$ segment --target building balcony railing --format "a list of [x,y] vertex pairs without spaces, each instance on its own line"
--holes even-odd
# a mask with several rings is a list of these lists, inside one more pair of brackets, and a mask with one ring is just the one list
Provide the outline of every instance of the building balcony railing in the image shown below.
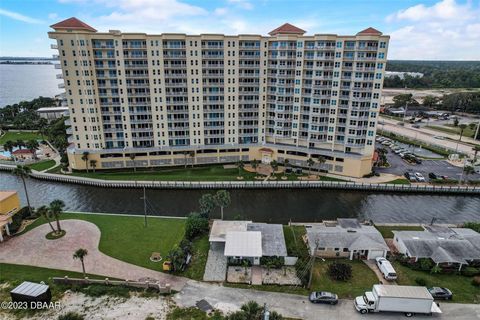
[[56,74],[56,79],[63,79],[63,74]]
[[58,49],[58,45],[56,44],[51,44],[50,47],[52,49]]
[[62,69],[62,68],[61,64],[54,64],[54,68],[57,69]]
[[58,88],[60,89],[64,89],[65,88],[65,84],[64,83],[60,83],[59,85],[58,83]]

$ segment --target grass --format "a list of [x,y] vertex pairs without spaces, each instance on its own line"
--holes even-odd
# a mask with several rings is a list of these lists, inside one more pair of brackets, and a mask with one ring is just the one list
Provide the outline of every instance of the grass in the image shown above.
[[205,271],[206,262],[208,257],[208,253],[210,245],[208,235],[204,235],[194,240],[192,246],[192,252],[193,252],[191,261],[188,267],[183,273],[179,273],[179,275],[187,277],[195,280],[199,280],[199,281],[203,280],[203,276]]
[[405,226],[399,225],[401,226],[375,226],[378,231],[382,234],[383,238],[393,238],[394,236],[392,231],[396,230],[401,231],[423,231],[424,229],[420,226]]
[[397,283],[400,285],[417,285],[415,281],[416,278],[423,278],[426,282],[428,287],[434,286],[445,287],[451,290],[454,296],[452,302],[457,303],[471,303],[480,304],[480,288],[476,287],[471,284],[472,278],[460,275],[452,274],[432,274],[428,272],[418,270],[414,270],[402,265],[398,262],[394,262],[393,265],[398,275]]
[[[61,215],[61,220],[74,219],[87,221],[95,224],[101,230],[101,237],[99,247],[100,251],[110,256],[123,261],[158,271],[162,271],[162,263],[157,263],[150,261],[151,252],[160,252],[164,258],[171,249],[179,243],[183,236],[185,223],[185,219],[165,218],[148,218],[148,226],[144,228],[144,218],[141,216],[136,217],[73,213],[65,213]],[[27,232],[33,228],[42,224],[47,223],[43,217],[37,219],[34,223],[28,226],[24,232]]]
[[304,226],[283,226],[285,241],[287,248],[287,252],[289,256],[293,256],[306,257],[309,255],[307,247],[302,238],[306,234],[306,230]]
[[339,298],[348,299],[352,299],[363,294],[366,291],[371,290],[372,286],[379,282],[377,277],[373,271],[364,263],[358,260],[350,260],[344,259],[338,260],[342,263],[349,264],[352,266],[352,278],[347,281],[337,281],[330,278],[327,273],[328,265],[335,261],[332,259],[324,261],[317,259],[313,270],[312,291],[329,291],[337,294]]
[[57,231],[53,231],[48,233],[45,237],[49,240],[55,240],[63,237],[64,235],[65,237],[66,232],[65,230],[61,230],[61,231],[58,235]]
[[397,178],[399,179],[391,180],[393,181],[383,182],[386,184],[410,184],[410,181],[406,179],[402,178]]
[[53,160],[45,160],[33,164],[27,165],[32,169],[38,171],[43,171],[51,168],[55,165],[55,161]]
[[26,141],[33,140],[41,140],[42,138],[40,134],[36,132],[13,132],[9,131],[4,134],[4,135],[0,137],[0,145],[3,145],[6,141],[10,141],[9,140],[14,142],[18,140]]

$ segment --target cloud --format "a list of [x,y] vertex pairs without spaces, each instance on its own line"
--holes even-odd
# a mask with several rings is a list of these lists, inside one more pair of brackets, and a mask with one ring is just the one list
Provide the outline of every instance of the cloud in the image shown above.
[[246,10],[252,10],[253,8],[253,6],[249,1],[245,0],[227,0],[227,2],[231,4]]
[[9,10],[0,9],[0,14],[1,16],[5,16],[15,20],[24,22],[32,24],[40,24],[44,22],[41,20],[29,17],[16,12],[8,11]]
[[393,31],[389,32],[391,38],[389,52],[389,59],[444,60],[478,60],[480,48],[480,4],[472,5],[472,1],[461,5],[452,0],[442,0],[428,7],[422,4],[400,10],[387,16],[386,21]]
[[48,14],[48,19],[53,20],[57,19],[58,18],[58,14],[56,13],[52,13]]
[[226,8],[217,8],[214,10],[214,14],[219,15],[219,16],[224,15],[228,13],[228,9]]

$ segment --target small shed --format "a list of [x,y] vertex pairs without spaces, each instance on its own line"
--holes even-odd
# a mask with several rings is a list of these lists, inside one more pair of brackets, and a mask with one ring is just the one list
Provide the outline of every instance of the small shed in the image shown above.
[[11,296],[13,302],[43,302],[50,303],[52,298],[51,291],[48,285],[41,283],[36,283],[25,281],[10,292]]

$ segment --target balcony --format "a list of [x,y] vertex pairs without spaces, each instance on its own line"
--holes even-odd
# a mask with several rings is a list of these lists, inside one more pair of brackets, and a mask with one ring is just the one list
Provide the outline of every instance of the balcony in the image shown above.
[[74,143],[74,139],[73,136],[68,136],[67,140],[69,144],[70,143]]
[[56,79],[63,79],[63,74],[56,74]]
[[58,45],[56,44],[51,44],[50,47],[52,49],[58,49]]
[[57,69],[62,69],[62,68],[61,64],[57,63],[55,65],[54,63],[54,68]]
[[64,83],[60,83],[59,85],[58,83],[58,88],[60,89],[64,89],[65,88],[65,84]]
[[68,135],[72,135],[73,133],[73,132],[72,128],[68,128],[67,127],[66,132]]
[[59,59],[59,55],[57,54],[53,54],[52,57],[53,59],[58,60]]
[[71,120],[70,119],[66,119],[64,122],[65,126],[71,126]]

